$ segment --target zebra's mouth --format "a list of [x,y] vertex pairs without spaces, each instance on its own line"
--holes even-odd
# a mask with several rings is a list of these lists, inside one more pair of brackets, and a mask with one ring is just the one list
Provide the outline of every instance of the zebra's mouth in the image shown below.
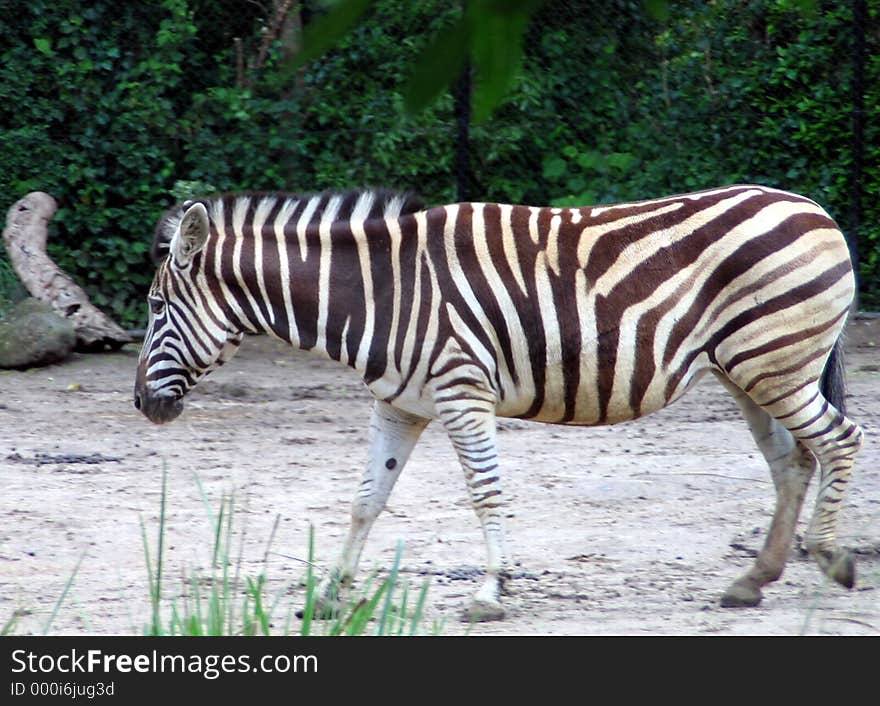
[[134,404],[135,408],[140,410],[150,421],[156,424],[163,424],[172,421],[178,417],[183,410],[184,404],[181,398],[173,396],[152,396],[148,394],[142,394],[136,391],[134,398]]

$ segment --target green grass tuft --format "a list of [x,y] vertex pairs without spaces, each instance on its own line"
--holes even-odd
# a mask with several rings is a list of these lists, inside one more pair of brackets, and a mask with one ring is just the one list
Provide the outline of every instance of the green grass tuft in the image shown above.
[[[141,523],[151,607],[150,621],[145,630],[146,635],[215,636],[291,634],[293,608],[286,585],[273,597],[267,596],[267,572],[271,546],[280,518],[276,519],[265,550],[261,570],[257,576],[241,576],[243,537],[239,537],[240,544],[237,556],[233,557],[235,502],[232,496],[224,496],[216,513],[211,508],[200,482],[196,478],[212,527],[211,575],[203,576],[197,572],[182,576],[178,599],[166,599],[162,592],[169,585],[164,575],[164,536],[166,531],[167,469],[163,468],[162,488],[155,557],[151,554],[146,527]],[[328,620],[317,620],[318,588],[314,558],[314,532],[310,527],[308,558],[306,564],[304,609],[298,631],[299,635],[416,635],[422,632],[423,612],[428,590],[428,580],[424,582],[414,601],[408,585],[400,577],[402,546],[398,546],[392,567],[385,577],[380,579],[378,570],[368,576],[363,588],[344,603],[336,615]],[[276,629],[274,620],[286,596],[288,605],[282,628]],[[435,624],[430,631],[436,634],[442,628]]]
[[[165,560],[165,539],[167,528],[167,468],[163,465],[160,503],[154,555],[148,536],[148,529],[142,518],[140,522],[150,605],[150,619],[143,632],[150,636],[252,636],[277,634],[324,635],[417,635],[425,632],[422,624],[429,583],[426,579],[414,599],[409,586],[399,575],[403,548],[398,545],[392,566],[383,579],[377,569],[365,579],[363,588],[343,603],[336,615],[326,620],[315,619],[318,599],[313,527],[309,529],[303,614],[298,629],[293,626],[294,605],[287,584],[272,597],[267,595],[267,572],[272,543],[281,517],[276,518],[266,546],[261,569],[257,576],[242,576],[244,536],[238,536],[240,544],[237,556],[233,557],[235,504],[233,496],[223,496],[216,512],[211,507],[200,481],[196,479],[211,525],[211,570],[209,576],[184,572],[179,585],[172,588],[180,598],[168,599],[165,595],[169,588]],[[69,577],[43,629],[43,635],[48,634],[70,592],[84,558],[84,552]],[[16,610],[0,627],[0,636],[13,635],[23,611]],[[286,601],[287,607],[279,630],[274,621]],[[429,632],[436,635],[442,631],[442,625],[434,623]]]

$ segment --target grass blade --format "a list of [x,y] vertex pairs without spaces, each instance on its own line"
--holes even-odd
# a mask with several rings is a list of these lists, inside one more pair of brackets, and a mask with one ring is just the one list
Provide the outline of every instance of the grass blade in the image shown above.
[[74,569],[67,581],[63,590],[56,602],[43,631],[44,636],[48,634],[52,624],[61,606],[71,587],[83,560],[87,552],[83,552]]
[[309,527],[308,546],[308,558],[306,572],[306,596],[300,631],[300,636],[307,636],[311,634],[312,624],[316,602],[316,587],[313,567],[314,553],[314,529],[311,524]]
[[402,543],[398,543],[393,564],[389,576],[384,582],[387,587],[385,594],[385,599],[382,612],[379,618],[379,624],[377,630],[377,635],[384,635],[390,617],[392,612],[392,597],[398,580],[399,568],[402,555],[403,547]]

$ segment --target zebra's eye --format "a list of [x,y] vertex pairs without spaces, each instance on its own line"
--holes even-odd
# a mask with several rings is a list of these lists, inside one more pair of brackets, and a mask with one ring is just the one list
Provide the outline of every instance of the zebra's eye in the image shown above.
[[165,304],[163,299],[156,297],[148,297],[149,306],[153,314],[160,314],[164,309]]

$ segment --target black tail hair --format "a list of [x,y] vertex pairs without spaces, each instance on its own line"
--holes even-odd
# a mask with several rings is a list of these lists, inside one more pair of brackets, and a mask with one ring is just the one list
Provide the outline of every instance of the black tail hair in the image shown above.
[[831,404],[842,414],[846,415],[846,392],[844,358],[843,334],[841,333],[830,353],[820,383],[821,392],[827,401]]

